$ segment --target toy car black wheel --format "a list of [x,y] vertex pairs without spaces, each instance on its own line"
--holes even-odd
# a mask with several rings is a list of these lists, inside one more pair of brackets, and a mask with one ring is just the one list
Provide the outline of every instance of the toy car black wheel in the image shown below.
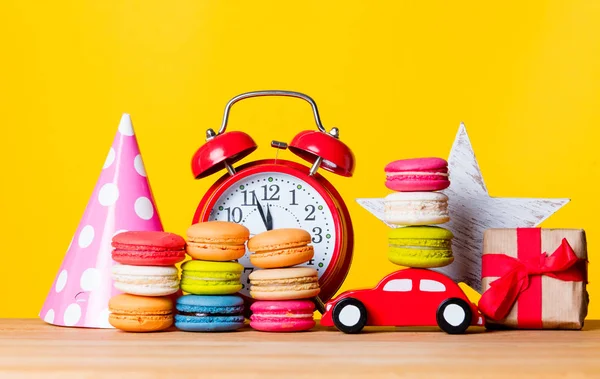
[[439,327],[448,334],[461,334],[465,332],[470,325],[472,320],[472,310],[467,302],[459,298],[450,298],[443,301],[438,308],[436,318]]
[[333,322],[337,329],[345,333],[351,334],[358,333],[363,329],[367,322],[367,311],[363,303],[356,299],[350,298],[346,298],[338,302],[334,307],[332,315]]

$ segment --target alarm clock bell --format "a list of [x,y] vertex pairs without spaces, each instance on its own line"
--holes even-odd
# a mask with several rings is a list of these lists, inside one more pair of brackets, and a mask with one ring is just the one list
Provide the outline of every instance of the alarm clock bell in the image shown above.
[[345,177],[351,177],[354,171],[355,161],[353,153],[344,143],[339,140],[339,129],[334,127],[328,133],[322,124],[315,101],[307,95],[291,91],[271,90],[267,91],[257,91],[240,94],[229,101],[226,106],[221,127],[216,134],[213,129],[206,130],[206,143],[197,150],[192,159],[192,172],[196,179],[207,177],[225,168],[231,176],[236,172],[232,165],[252,153],[258,146],[247,133],[239,131],[226,132],[231,107],[237,102],[248,98],[270,96],[279,96],[300,98],[306,101],[311,105],[318,130],[306,130],[298,133],[288,145],[277,141],[272,142],[273,147],[283,149],[288,148],[292,153],[312,164],[309,175],[314,175],[320,167],[326,170]]

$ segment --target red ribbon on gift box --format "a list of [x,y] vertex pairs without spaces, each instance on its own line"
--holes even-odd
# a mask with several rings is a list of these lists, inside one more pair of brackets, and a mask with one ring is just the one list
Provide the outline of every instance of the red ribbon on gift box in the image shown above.
[[498,277],[483,294],[478,305],[481,312],[491,320],[498,321],[506,317],[518,299],[517,319],[519,328],[532,329],[542,329],[542,275],[565,281],[586,281],[586,261],[578,258],[567,240],[563,238],[560,246],[549,256],[541,248],[541,228],[517,228],[517,259],[500,253],[496,254],[485,254],[482,258],[482,277]]

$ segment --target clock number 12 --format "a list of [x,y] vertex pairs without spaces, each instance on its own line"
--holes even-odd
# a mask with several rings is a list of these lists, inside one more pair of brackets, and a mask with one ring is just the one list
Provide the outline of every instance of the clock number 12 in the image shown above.
[[[268,192],[267,189],[267,185],[260,186],[263,190],[263,196],[262,200],[266,200],[265,201],[269,200],[276,201],[280,200],[280,196],[278,194],[280,190],[279,186],[275,184],[273,184],[268,187]],[[270,195],[271,196],[267,196],[269,191]]]

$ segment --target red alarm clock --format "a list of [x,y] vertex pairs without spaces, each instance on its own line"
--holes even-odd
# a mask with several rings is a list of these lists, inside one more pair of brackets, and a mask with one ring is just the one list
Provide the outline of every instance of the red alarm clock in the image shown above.
[[[297,92],[272,90],[243,93],[230,100],[225,108],[222,124],[217,134],[210,128],[206,133],[206,143],[197,150],[192,159],[192,172],[197,180],[224,170],[228,171],[215,182],[201,200],[194,215],[193,223],[214,220],[230,221],[247,226],[252,236],[268,230],[280,228],[302,228],[311,234],[315,253],[313,259],[302,266],[315,268],[318,272],[321,289],[320,301],[327,301],[337,292],[346,276],[352,259],[353,243],[353,228],[347,207],[339,193],[317,170],[321,169],[347,177],[352,176],[355,164],[353,153],[339,138],[339,129],[333,128],[328,132],[322,125],[315,101],[307,95]],[[307,166],[295,162],[278,159],[257,160],[234,168],[233,164],[252,153],[258,146],[247,133],[239,131],[226,131],[230,110],[235,103],[241,100],[260,96],[283,96],[303,99],[311,105],[318,130],[305,130],[296,135],[289,144],[272,140],[271,146],[277,149],[287,149],[312,164]],[[245,267],[242,279],[243,288],[241,294],[248,297],[248,276],[254,269],[247,252],[239,261]]]

